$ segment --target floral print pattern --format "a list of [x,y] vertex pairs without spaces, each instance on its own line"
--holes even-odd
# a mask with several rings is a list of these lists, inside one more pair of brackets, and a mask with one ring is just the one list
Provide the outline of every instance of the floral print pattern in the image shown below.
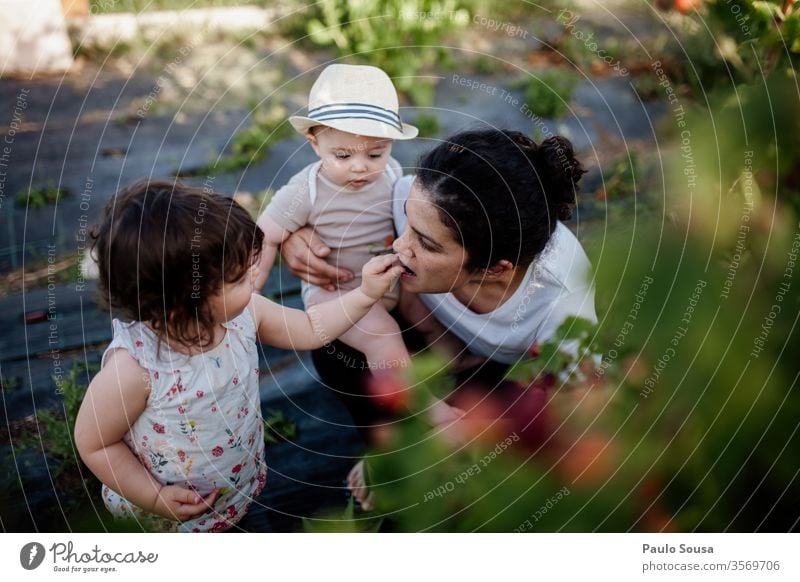
[[114,516],[139,519],[150,529],[161,531],[224,531],[241,519],[266,482],[263,429],[258,388],[259,371],[255,341],[255,326],[249,311],[245,310],[244,314],[225,324],[227,335],[219,345],[203,354],[188,356],[171,352],[162,345],[159,354],[155,335],[141,322],[124,323],[114,320],[114,338],[103,359],[116,349],[126,349],[150,373],[151,391],[144,411],[124,438],[127,445],[159,482],[187,487],[204,496],[217,489],[219,494],[212,512],[182,523],[172,522],[147,513],[104,486],[103,499]]

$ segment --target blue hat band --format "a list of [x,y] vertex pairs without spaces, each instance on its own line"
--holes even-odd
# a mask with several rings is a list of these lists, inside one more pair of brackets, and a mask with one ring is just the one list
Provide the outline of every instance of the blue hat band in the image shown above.
[[388,125],[402,132],[402,124],[399,116],[396,112],[368,104],[358,103],[348,103],[344,104],[326,105],[308,111],[308,117],[316,121],[327,121],[343,119],[366,119],[383,123]]

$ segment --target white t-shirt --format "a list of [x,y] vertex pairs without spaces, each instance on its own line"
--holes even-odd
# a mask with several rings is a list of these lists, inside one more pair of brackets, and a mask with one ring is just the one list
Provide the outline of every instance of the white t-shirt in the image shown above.
[[[559,221],[550,241],[537,259],[530,265],[522,282],[514,294],[494,311],[484,314],[475,313],[465,306],[450,293],[432,294],[418,294],[422,301],[441,323],[464,342],[474,354],[503,363],[513,363],[524,357],[533,343],[549,340],[567,316],[576,315],[596,323],[597,319],[594,307],[594,290],[589,281],[591,266],[578,240],[564,224]],[[393,217],[399,235],[407,226],[404,204],[409,195],[414,176],[405,176],[395,184],[393,200]]]

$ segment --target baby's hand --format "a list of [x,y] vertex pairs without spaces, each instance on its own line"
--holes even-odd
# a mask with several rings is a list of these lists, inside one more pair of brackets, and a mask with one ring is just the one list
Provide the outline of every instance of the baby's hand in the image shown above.
[[396,254],[389,254],[375,257],[365,264],[362,270],[362,276],[361,291],[371,298],[377,300],[387,293],[398,277],[403,273],[404,269],[398,262]]
[[175,485],[162,487],[157,496],[152,512],[172,520],[185,521],[205,513],[211,509],[219,494],[219,490],[214,489],[205,499],[195,492]]

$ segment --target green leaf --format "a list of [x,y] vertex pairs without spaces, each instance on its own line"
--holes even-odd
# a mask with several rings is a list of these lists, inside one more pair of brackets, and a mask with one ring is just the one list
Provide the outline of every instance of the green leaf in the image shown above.
[[787,17],[783,24],[782,29],[785,41],[791,52],[800,53],[800,8]]
[[754,1],[751,5],[760,18],[765,22],[776,19],[783,21],[784,15],[779,5],[777,5],[770,2],[762,1]]
[[275,444],[286,441],[290,441],[296,438],[298,433],[296,424],[289,419],[279,410],[266,410],[267,415],[264,419],[264,439],[267,444]]
[[323,45],[331,44],[333,41],[333,37],[323,24],[315,19],[309,22],[307,28],[308,34],[312,41],[318,44]]

